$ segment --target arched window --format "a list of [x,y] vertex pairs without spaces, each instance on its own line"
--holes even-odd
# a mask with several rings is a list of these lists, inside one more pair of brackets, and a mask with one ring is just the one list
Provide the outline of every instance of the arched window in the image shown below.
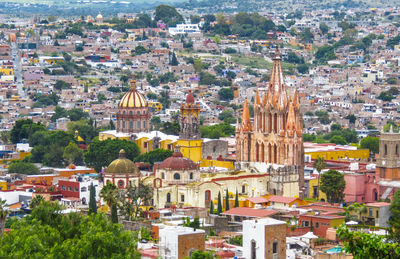
[[118,183],[118,187],[123,188],[124,186],[124,182],[121,180],[119,180]]
[[130,110],[129,115],[133,115],[132,110],[131,112]]
[[210,190],[206,190],[205,193],[205,201],[207,202],[211,201],[211,191]]
[[130,129],[133,129],[133,123],[132,120],[129,124]]
[[170,203],[171,201],[171,194],[169,193],[167,193],[167,203]]
[[137,111],[137,115],[140,115],[140,111]]
[[127,112],[123,111],[123,115],[127,114],[125,113]]
[[143,115],[147,114],[146,113],[145,109],[143,112]]
[[189,176],[190,180],[193,180],[193,173],[191,172]]
[[138,121],[137,123],[137,127],[139,130],[140,126],[140,121]]
[[180,180],[180,174],[179,173],[175,173],[174,176],[175,181],[176,180]]
[[246,186],[244,185],[242,185],[242,193],[246,193]]

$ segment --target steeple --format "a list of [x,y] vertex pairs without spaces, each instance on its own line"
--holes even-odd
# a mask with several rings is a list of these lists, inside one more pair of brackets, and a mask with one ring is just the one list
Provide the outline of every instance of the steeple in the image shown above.
[[292,101],[289,100],[288,113],[286,128],[286,130],[289,136],[293,136],[294,132],[296,129],[296,123],[294,111],[294,107]]
[[297,111],[300,107],[300,103],[297,89],[296,88],[293,99],[294,105],[294,107]]
[[256,92],[255,103],[256,105],[260,105],[260,100],[259,91],[257,88]]
[[269,100],[272,101],[272,105],[275,107],[278,101],[280,101],[280,97],[282,94],[282,101],[285,105],[287,102],[286,89],[284,83],[284,79],[282,70],[281,57],[278,47],[276,47],[275,55],[273,59],[273,65],[271,77],[269,87]]
[[252,128],[250,120],[250,115],[248,103],[247,99],[246,97],[243,108],[242,123],[242,128],[244,132],[248,132],[251,131]]

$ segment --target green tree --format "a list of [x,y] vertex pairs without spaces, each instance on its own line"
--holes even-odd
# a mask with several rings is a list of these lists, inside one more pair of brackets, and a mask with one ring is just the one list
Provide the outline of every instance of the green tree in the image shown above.
[[343,225],[337,229],[337,234],[340,239],[344,240],[344,244],[345,252],[350,253],[354,256],[355,259],[370,258],[400,258],[400,253],[397,242],[387,242],[386,237],[373,234],[363,233],[359,231],[351,231],[345,226]]
[[71,84],[66,82],[62,80],[56,80],[54,87],[56,90],[69,89],[71,88]]
[[390,217],[388,221],[390,237],[393,242],[399,243],[400,241],[400,192],[398,189],[394,194],[390,207]]
[[317,200],[319,200],[320,181],[320,178],[322,170],[326,168],[326,164],[323,158],[318,156],[314,161],[313,167],[317,170],[318,174],[318,187],[317,196]]
[[223,88],[218,91],[218,93],[219,97],[223,100],[225,101],[229,101],[233,100],[234,96],[234,94],[232,88]]
[[235,207],[239,207],[239,201],[238,192],[236,189],[235,202],[234,207],[237,208]]
[[219,191],[218,196],[218,205],[217,210],[219,216],[222,212],[222,205],[221,194]]
[[171,66],[177,66],[179,63],[176,56],[175,52],[173,52],[172,55],[170,63]]
[[228,211],[230,206],[229,205],[229,196],[228,189],[226,189],[226,193],[225,204],[225,211]]
[[40,173],[39,169],[32,163],[20,161],[15,161],[10,164],[8,168],[8,173],[13,174],[18,174],[35,175]]
[[17,120],[15,123],[14,127],[12,128],[10,136],[11,142],[15,144],[20,142],[24,139],[29,139],[31,135],[38,131],[44,131],[47,129],[43,125],[39,123],[35,123],[31,120],[29,119],[25,119],[27,120]]
[[136,185],[129,185],[126,190],[121,190],[119,195],[120,199],[120,209],[125,216],[128,221],[135,219],[139,216],[141,206],[146,206],[150,205],[153,194],[153,190],[150,185],[146,185],[141,182]]
[[39,205],[44,199],[45,198],[41,195],[37,195],[33,198],[32,199],[29,204],[29,208],[32,209],[33,209]]
[[155,11],[155,15],[154,19],[157,21],[161,20],[167,24],[169,26],[174,26],[179,23],[183,23],[184,21],[183,17],[177,11],[174,7],[167,5],[160,5],[156,7]]
[[63,158],[68,164],[83,165],[83,152],[74,142],[70,142],[65,148],[63,154]]
[[115,204],[113,204],[111,210],[111,219],[112,223],[113,223],[117,224],[118,222],[118,218],[117,205]]
[[354,114],[351,114],[345,117],[345,118],[349,120],[349,123],[354,124],[355,123],[357,118]]
[[135,158],[135,161],[138,162],[146,162],[152,164],[153,164],[156,162],[161,162],[168,158],[168,157],[172,156],[173,152],[169,150],[161,149],[156,149],[143,154],[142,154]]
[[96,137],[89,146],[88,150],[84,154],[84,158],[86,165],[91,166],[98,172],[100,172],[102,168],[107,166],[114,160],[118,158],[120,149],[124,149],[126,153],[126,157],[131,160],[134,160],[139,154],[139,149],[136,143],[130,141],[117,139],[109,139],[101,141]]
[[212,259],[216,258],[213,253],[212,251],[205,251],[197,250],[195,251],[191,254],[191,255],[189,259]]
[[329,141],[331,143],[333,143],[339,145],[346,145],[347,143],[347,142],[342,136],[336,135],[332,137]]
[[320,29],[322,34],[324,35],[328,33],[330,28],[325,24],[327,23],[320,23],[319,28]]
[[[5,225],[7,216],[9,214],[9,210],[5,208],[7,207],[6,200],[4,200],[0,198],[0,245],[1,243],[1,237],[2,237]],[[1,246],[0,248],[1,250]]]
[[225,122],[226,123],[230,124],[236,121],[235,120],[235,119],[231,110],[226,110],[222,111],[218,116],[218,119]]
[[344,191],[346,184],[343,174],[335,170],[332,170],[332,169],[327,172],[321,175],[321,191],[325,193],[327,196],[327,201],[331,203],[338,203],[343,201],[344,197]]
[[73,213],[65,214],[60,212],[63,208],[56,203],[44,201],[33,210],[31,214],[18,220],[11,226],[12,231],[5,235],[0,240],[0,258],[26,258],[28,254],[30,258],[128,258],[139,259],[140,255],[137,250],[137,232],[125,231],[122,225],[112,223],[108,217],[102,213],[94,214],[88,216],[81,213]]
[[90,191],[89,208],[89,214],[95,214],[97,213],[97,209],[96,196],[96,192],[95,188],[93,184],[92,183],[90,187]]
[[109,182],[107,184],[103,186],[103,187],[100,191],[99,195],[104,201],[110,209],[111,209],[113,205],[117,203],[118,194],[118,190],[117,188],[113,183]]
[[209,214],[212,215],[210,214],[214,214],[214,206],[213,201],[211,198],[210,209]]
[[379,152],[379,138],[377,137],[368,136],[368,137],[363,138],[360,143],[360,147],[365,149],[369,149],[372,154],[378,154]]
[[383,101],[387,101],[388,102],[392,101],[393,98],[394,100],[394,96],[388,92],[384,91],[380,93],[377,98]]

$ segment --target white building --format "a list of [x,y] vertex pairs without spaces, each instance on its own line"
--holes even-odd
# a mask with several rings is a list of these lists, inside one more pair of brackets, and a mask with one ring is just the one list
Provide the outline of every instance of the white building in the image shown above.
[[169,259],[174,259],[190,257],[192,253],[197,250],[205,250],[205,231],[200,229],[195,230],[189,227],[171,226],[159,226],[159,254],[160,258]]
[[171,35],[184,34],[189,33],[187,34],[194,33],[199,33],[201,32],[199,27],[198,24],[177,24],[177,27],[171,27],[169,28],[169,32]]
[[252,220],[247,220],[243,221],[243,257],[248,259],[257,258],[286,259],[286,222],[270,218],[262,218],[264,219]]

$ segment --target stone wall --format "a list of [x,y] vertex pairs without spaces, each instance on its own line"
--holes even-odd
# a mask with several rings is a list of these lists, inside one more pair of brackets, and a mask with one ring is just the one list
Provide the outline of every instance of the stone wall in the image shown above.
[[226,158],[228,154],[228,142],[223,140],[210,140],[212,141],[203,142],[202,147],[202,158],[205,159],[212,158],[212,160],[216,160],[219,157]]

